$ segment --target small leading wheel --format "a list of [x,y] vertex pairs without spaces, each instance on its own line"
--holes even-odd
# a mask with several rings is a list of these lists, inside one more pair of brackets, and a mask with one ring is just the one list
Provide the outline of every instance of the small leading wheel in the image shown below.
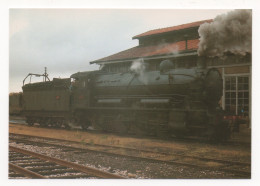
[[230,137],[231,134],[229,126],[225,123],[222,123],[218,125],[210,128],[208,130],[208,134],[207,136],[209,141],[216,142],[223,142],[227,141]]

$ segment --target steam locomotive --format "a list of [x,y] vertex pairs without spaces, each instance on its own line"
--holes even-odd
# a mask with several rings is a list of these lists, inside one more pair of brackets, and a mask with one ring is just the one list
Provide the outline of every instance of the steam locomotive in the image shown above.
[[[207,69],[198,67],[189,69],[174,69],[171,60],[165,60],[160,63],[160,70],[156,71],[130,71],[123,73],[109,73],[101,70],[97,71],[79,72],[71,75],[70,78],[61,79],[55,78],[51,81],[46,81],[47,73],[43,74],[45,82],[31,83],[23,85],[23,106],[22,113],[26,118],[29,125],[38,123],[43,126],[69,127],[75,125],[87,129],[90,125],[97,130],[108,131],[120,133],[128,133],[146,135],[169,136],[201,136],[213,139],[224,140],[228,138],[230,134],[230,130],[228,124],[223,121],[223,112],[219,107],[218,103],[222,95],[222,79],[218,70],[214,68]],[[29,74],[28,76],[36,74]]]

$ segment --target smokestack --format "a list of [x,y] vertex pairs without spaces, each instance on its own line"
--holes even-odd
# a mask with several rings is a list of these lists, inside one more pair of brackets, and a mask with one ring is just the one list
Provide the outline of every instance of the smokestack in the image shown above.
[[251,53],[252,47],[252,10],[235,10],[224,14],[220,15],[215,18],[212,23],[205,23],[200,26],[198,32],[199,32],[200,40],[198,52],[198,56],[205,56],[214,57],[216,56],[221,57],[225,55],[225,53],[231,53],[241,55],[246,55],[246,53]]
[[206,60],[206,56],[199,56],[197,60],[197,67],[201,69],[205,69],[207,66]]

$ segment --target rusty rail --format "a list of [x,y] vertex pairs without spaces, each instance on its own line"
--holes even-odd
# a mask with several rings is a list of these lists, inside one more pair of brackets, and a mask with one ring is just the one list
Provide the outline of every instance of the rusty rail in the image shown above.
[[124,177],[114,174],[102,171],[99,170],[91,167],[84,166],[74,163],[63,160],[60,159],[47,156],[37,153],[26,150],[12,146],[9,145],[9,150],[18,152],[24,154],[32,156],[43,160],[56,163],[56,164],[72,168],[75,170],[89,174],[94,175],[101,178],[119,179],[123,179]]
[[[112,151],[102,150],[95,150],[87,148],[81,148],[70,146],[69,147],[65,145],[49,143],[45,142],[40,142],[38,141],[37,143],[52,145],[58,147],[65,147],[74,150],[82,150],[94,152],[104,153],[104,154],[120,156],[129,158],[133,158],[148,161],[171,164],[176,165],[192,167],[197,168],[204,170],[206,169],[216,171],[221,171],[234,173],[240,175],[251,176],[251,172],[246,171],[239,168],[234,169],[229,167],[234,165],[241,166],[251,166],[251,164],[246,162],[231,161],[219,159],[210,158],[193,156],[187,155],[171,154],[163,152],[156,152],[148,150],[141,150],[142,152],[153,153],[157,153],[163,155],[172,155],[180,157],[176,159],[175,158],[171,160],[164,160],[155,158],[147,157],[142,157],[137,155],[123,154],[119,154]],[[224,164],[223,165],[218,167],[212,167],[204,165],[188,163],[189,162],[184,162],[180,159],[181,158],[190,158],[200,160],[205,162],[209,161],[216,162]],[[112,146],[93,144],[95,145],[104,147],[109,148],[132,150],[140,151],[140,149],[131,148],[127,147],[122,147]],[[35,137],[37,138],[53,140],[59,141],[70,142],[78,143],[79,142],[58,139],[41,137]],[[22,135],[21,136],[27,137],[30,135]],[[22,141],[27,142],[25,141],[28,141],[23,139]]]
[[41,175],[36,173],[29,170],[13,164],[11,163],[9,163],[9,168],[14,171],[18,173],[22,173],[21,174],[26,176],[30,178],[42,179],[46,179],[47,177]]

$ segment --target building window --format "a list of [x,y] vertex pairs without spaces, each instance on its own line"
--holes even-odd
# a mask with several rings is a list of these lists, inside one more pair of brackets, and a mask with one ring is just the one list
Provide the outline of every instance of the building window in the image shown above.
[[229,114],[247,116],[249,115],[249,77],[247,76],[229,76],[225,77],[225,109]]

